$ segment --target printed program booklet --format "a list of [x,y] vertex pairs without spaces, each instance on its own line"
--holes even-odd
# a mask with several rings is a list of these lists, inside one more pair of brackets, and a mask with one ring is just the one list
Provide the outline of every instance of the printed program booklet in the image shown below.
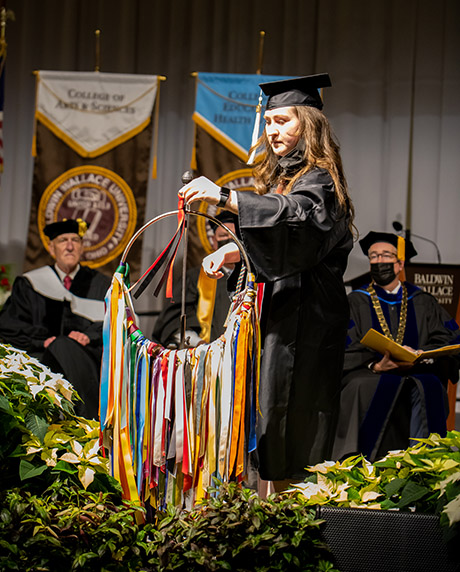
[[388,350],[394,361],[415,363],[422,360],[439,357],[443,355],[452,355],[460,353],[460,344],[445,346],[437,349],[424,351],[417,353],[406,348],[382,334],[371,328],[362,339],[360,343],[378,352],[383,355]]

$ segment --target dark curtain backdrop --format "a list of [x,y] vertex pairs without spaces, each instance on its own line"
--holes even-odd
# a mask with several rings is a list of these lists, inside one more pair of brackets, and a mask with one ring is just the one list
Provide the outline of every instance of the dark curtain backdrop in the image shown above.
[[[30,204],[32,173],[31,145],[33,129],[34,91],[33,69],[84,71],[94,69],[94,31],[101,29],[101,72],[162,74],[168,78],[161,86],[158,162],[158,178],[148,183],[147,218],[174,209],[182,172],[189,167],[193,137],[194,80],[190,75],[192,71],[253,73],[257,70],[259,31],[266,31],[263,72],[269,74],[301,75],[328,71],[334,86],[325,92],[325,110],[341,143],[343,159],[357,213],[356,224],[362,235],[371,229],[391,230],[392,221],[410,222],[412,232],[437,242],[444,262],[460,263],[457,234],[460,205],[459,183],[460,94],[460,1],[454,0],[296,0],[236,0],[223,2],[210,0],[7,0],[6,5],[15,13],[15,20],[7,23],[8,50],[4,131],[5,147],[5,170],[2,180],[0,220],[0,263],[13,262],[21,272]],[[174,224],[170,218],[146,232],[143,253],[144,265],[165,245]],[[420,261],[436,261],[436,251],[429,242],[414,238]],[[361,273],[368,265],[356,247],[349,262],[348,277]],[[148,297],[140,302],[144,309],[157,307],[159,303]],[[410,207],[407,202],[408,187],[412,190]]]

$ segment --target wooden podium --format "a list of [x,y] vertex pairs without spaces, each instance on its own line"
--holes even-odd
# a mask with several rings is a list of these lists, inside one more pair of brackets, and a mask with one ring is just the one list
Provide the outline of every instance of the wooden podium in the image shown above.
[[[460,265],[425,263],[410,263],[405,264],[405,279],[409,282],[432,294],[437,300],[456,321],[460,324]],[[449,415],[447,421],[447,429],[451,430],[455,429],[455,414],[457,386],[449,382],[448,388],[449,406]]]

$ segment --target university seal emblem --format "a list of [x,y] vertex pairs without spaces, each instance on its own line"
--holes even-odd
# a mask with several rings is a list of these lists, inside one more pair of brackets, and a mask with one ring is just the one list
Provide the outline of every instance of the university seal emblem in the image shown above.
[[129,185],[118,175],[109,169],[92,165],[85,165],[68,170],[53,181],[45,190],[40,201],[38,211],[38,228],[42,242],[47,248],[48,240],[43,231],[44,227],[48,224],[65,218],[72,219],[80,218],[87,222],[88,228],[84,238],[85,252],[83,263],[93,268],[101,266],[121,255],[135,229],[137,217],[135,198]]

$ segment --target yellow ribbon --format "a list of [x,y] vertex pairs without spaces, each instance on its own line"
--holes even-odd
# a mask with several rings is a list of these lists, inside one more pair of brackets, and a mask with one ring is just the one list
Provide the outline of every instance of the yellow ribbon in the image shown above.
[[207,276],[201,268],[198,280],[197,287],[199,296],[197,308],[197,318],[201,327],[200,338],[209,344],[211,337],[211,326],[214,310],[217,285],[217,280]]

